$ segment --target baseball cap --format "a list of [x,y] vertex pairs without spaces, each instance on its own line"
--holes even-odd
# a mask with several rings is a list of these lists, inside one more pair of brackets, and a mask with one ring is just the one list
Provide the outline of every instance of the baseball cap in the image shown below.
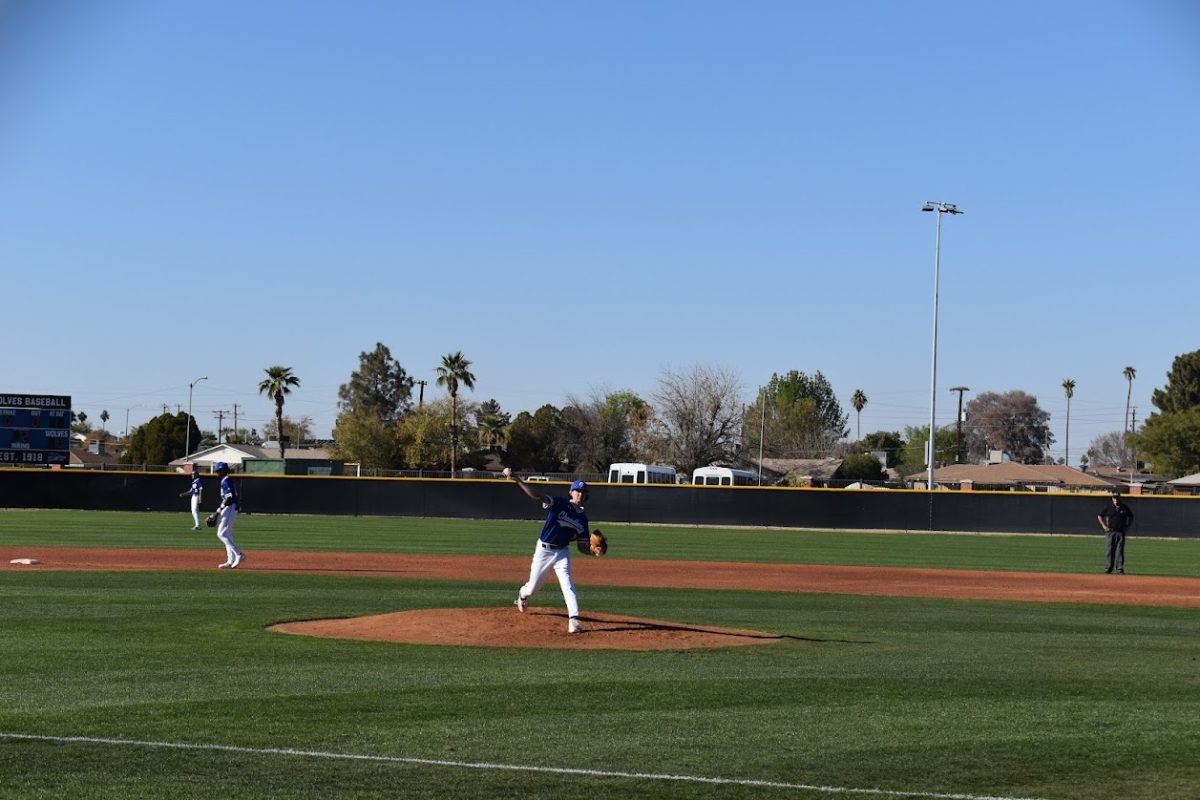
[[570,487],[570,491],[588,492],[589,488],[586,482],[582,480],[575,480]]
[[228,466],[226,462],[222,461],[217,461],[213,466],[214,471],[228,470]]

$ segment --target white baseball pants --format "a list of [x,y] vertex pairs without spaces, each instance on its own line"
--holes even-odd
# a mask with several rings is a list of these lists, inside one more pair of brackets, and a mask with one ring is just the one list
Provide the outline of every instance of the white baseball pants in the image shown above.
[[232,506],[226,506],[221,510],[217,530],[217,536],[224,545],[227,553],[227,563],[232,563],[236,557],[241,556],[241,552],[237,547],[233,538],[233,527],[238,513],[236,508]]
[[194,526],[198,528],[201,526],[200,501],[200,496],[193,494],[191,497],[191,511],[194,521]]
[[529,581],[519,589],[520,597],[529,598],[539,590],[552,570],[554,570],[561,589],[569,617],[579,617],[579,606],[576,592],[571,575],[571,563],[570,548],[573,543],[556,550],[550,549],[539,540],[536,545],[531,564]]

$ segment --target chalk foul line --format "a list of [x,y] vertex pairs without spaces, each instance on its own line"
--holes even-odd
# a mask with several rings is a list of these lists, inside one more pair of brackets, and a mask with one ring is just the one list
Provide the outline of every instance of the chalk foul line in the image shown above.
[[952,793],[827,786],[765,780],[662,774],[579,768],[476,762],[425,758],[327,752],[285,748],[259,748],[220,744],[145,741],[101,737],[36,735],[11,732],[0,732],[0,739],[58,743],[236,753],[427,766],[467,769],[570,775],[650,781],[665,781],[717,785],[727,785],[888,798],[925,798],[929,800],[1044,800],[1039,798]]

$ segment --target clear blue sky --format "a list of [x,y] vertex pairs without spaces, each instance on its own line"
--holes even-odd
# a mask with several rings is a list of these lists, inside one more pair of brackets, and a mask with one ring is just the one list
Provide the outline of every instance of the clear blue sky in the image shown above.
[[48,0],[0,4],[0,255],[7,284],[2,391],[66,394],[94,420],[106,408],[115,432],[188,402],[188,383],[205,374],[192,399],[201,427],[216,429],[215,410],[238,407],[241,424],[261,427],[273,410],[255,391],[266,365],[289,365],[304,383],[287,401],[287,414],[311,416],[317,436],[331,432],[339,387],[378,341],[415,377],[432,381],[442,354],[462,350],[473,363],[478,401],[494,398],[513,414],[601,390],[631,389],[649,399],[663,370],[705,363],[737,372],[749,402],[774,371],[824,372],[847,411],[856,388],[868,394],[862,432],[928,423],[935,215],[920,212],[925,200],[954,202],[967,213],[942,219],[938,424],[953,422],[956,384],[977,392],[1027,390],[1049,413],[1062,456],[1065,377],[1077,380],[1071,428],[1072,463],[1095,436],[1122,428],[1127,385],[1121,370],[1134,365],[1133,403],[1143,421],[1175,355],[1200,348],[1195,304],[1200,281],[1200,7],[1186,0],[1015,1],[920,4],[897,2],[380,2],[116,0],[89,4]]

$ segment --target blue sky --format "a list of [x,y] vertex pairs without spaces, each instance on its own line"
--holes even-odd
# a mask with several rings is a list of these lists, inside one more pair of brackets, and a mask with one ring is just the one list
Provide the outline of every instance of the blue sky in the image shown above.
[[473,363],[478,401],[494,398],[512,413],[604,390],[631,389],[649,399],[663,370],[702,364],[734,370],[749,402],[774,371],[823,372],[848,410],[856,388],[868,394],[862,432],[928,423],[935,215],[920,212],[925,200],[954,202],[967,213],[942,219],[937,405],[939,425],[953,422],[957,384],[971,392],[1027,390],[1052,414],[1056,456],[1063,455],[1064,377],[1078,381],[1071,409],[1072,463],[1094,437],[1123,427],[1127,364],[1137,368],[1132,401],[1143,421],[1174,357],[1200,347],[1195,316],[1200,198],[1200,10],[1184,0],[1111,0],[929,4],[890,2],[367,2],[118,0],[94,3],[0,3],[0,250],[8,283],[3,391],[67,394],[94,419],[107,408],[114,432],[188,403],[188,384],[203,375],[192,402],[202,428],[216,429],[215,410],[238,407],[241,424],[261,427],[273,410],[255,391],[266,365],[289,365],[304,383],[288,399],[287,414],[311,416],[318,436],[332,430],[338,388],[378,341],[415,377],[431,380],[442,355],[461,349]]

